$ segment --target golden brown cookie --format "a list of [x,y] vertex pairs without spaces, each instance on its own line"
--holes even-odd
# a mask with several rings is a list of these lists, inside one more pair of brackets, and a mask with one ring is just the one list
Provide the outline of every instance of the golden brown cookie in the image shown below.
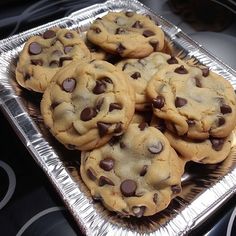
[[16,79],[19,84],[26,89],[31,90],[38,92],[43,93],[50,81],[57,71],[67,64],[75,60],[88,59],[90,58],[90,52],[77,32],[72,30],[56,28],[54,28],[44,32],[41,36],[34,36],[30,38],[25,44],[23,50],[20,55],[16,70]]
[[136,110],[151,110],[150,99],[147,98],[146,91],[147,83],[151,80],[152,76],[156,74],[160,70],[163,65],[171,64],[175,64],[186,65],[183,61],[178,58],[169,55],[164,53],[158,52],[154,52],[147,57],[140,59],[125,59],[119,62],[116,66],[127,74],[129,75],[129,82],[133,87],[135,91],[136,98],[136,102],[135,106]]
[[87,38],[93,43],[104,49],[106,51],[111,53],[118,54],[123,57],[136,58],[141,58],[147,56],[154,51],[159,51],[163,49],[164,45],[164,34],[160,27],[156,25],[154,21],[151,20],[146,16],[132,12],[110,12],[101,18],[97,18],[91,25],[87,33]]
[[214,138],[212,137],[208,139],[199,141],[195,140],[192,140],[185,137],[180,137],[166,130],[164,134],[167,138],[169,141],[171,146],[184,158],[189,161],[192,161],[207,164],[213,164],[218,163],[226,159],[230,152],[232,144],[232,134],[225,138]]
[[223,138],[229,136],[236,124],[236,97],[232,85],[222,77],[206,69],[202,70],[196,67],[185,66],[181,65],[165,65],[149,82],[147,88],[147,94],[152,100],[153,109],[154,115],[164,120],[168,129],[179,135],[185,135],[189,138],[194,139],[206,139],[211,136],[218,138]]
[[41,112],[45,123],[49,128],[52,134],[62,143],[69,148],[73,148],[81,150],[89,150],[100,146],[106,143],[113,136],[119,135],[125,131],[132,118],[134,111],[134,93],[132,89],[128,84],[126,74],[119,70],[114,66],[108,62],[96,60],[88,62],[74,62],[69,65],[57,73],[44,93],[41,103]]
[[134,216],[139,217],[152,215],[166,208],[173,197],[180,193],[181,189],[181,175],[182,177],[185,162],[178,157],[163,134],[154,127],[148,127],[145,122],[140,124],[130,124],[127,130],[122,137],[117,137],[107,144],[100,148],[87,152],[82,152],[81,169],[81,175],[84,182],[90,190],[92,196],[103,201],[102,202],[109,210],[114,211],[124,216]]

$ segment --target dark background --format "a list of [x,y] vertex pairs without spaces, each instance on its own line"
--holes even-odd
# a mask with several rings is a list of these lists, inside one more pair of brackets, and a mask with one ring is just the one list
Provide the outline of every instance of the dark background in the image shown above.
[[[2,113],[0,113],[0,146],[1,150],[0,161],[0,204],[2,203],[8,189],[14,194],[0,207],[0,235],[7,236],[20,235],[39,236],[82,235],[72,217],[66,209],[41,169],[36,165],[34,161],[20,141],[8,122]],[[236,30],[235,15],[230,11],[216,5],[209,1],[163,1],[149,0],[141,1],[155,11],[181,28],[191,36],[207,47],[207,49],[235,68],[236,54],[235,45],[233,49],[230,46],[232,42],[236,41]],[[68,15],[72,12],[101,1],[91,0],[86,1],[66,0],[56,1],[50,0],[32,1],[34,0],[23,1],[9,0],[0,2],[0,38],[2,39],[31,28]],[[199,229],[192,233],[194,235],[202,235],[207,234],[211,236],[216,235],[222,236],[226,235],[228,223],[236,202],[234,197],[229,201]],[[227,53],[221,53],[222,47],[221,45],[224,40],[224,49]],[[7,173],[11,176],[10,182]]]

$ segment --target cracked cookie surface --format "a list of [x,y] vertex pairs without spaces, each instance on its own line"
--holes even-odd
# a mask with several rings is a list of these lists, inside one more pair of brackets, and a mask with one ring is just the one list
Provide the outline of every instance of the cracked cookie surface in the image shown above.
[[88,59],[89,61],[90,56],[90,52],[77,32],[72,30],[64,29],[54,28],[44,32],[41,36],[34,36],[29,39],[26,43],[19,57],[16,70],[16,79],[19,84],[23,87],[29,90],[34,90],[32,91],[43,93],[50,81],[57,71],[67,64],[75,60]]
[[93,43],[101,47],[106,51],[111,53],[118,54],[123,57],[136,58],[141,58],[147,56],[154,51],[161,51],[164,46],[164,34],[161,28],[155,24],[155,22],[150,19],[146,16],[132,12],[110,12],[101,18],[97,18],[92,24],[89,29],[87,33],[87,38]]
[[81,150],[89,150],[100,146],[107,142],[113,135],[119,135],[125,131],[132,118],[134,111],[134,92],[127,82],[127,78],[124,73],[108,62],[97,60],[93,60],[89,62],[73,62],[57,73],[44,93],[41,103],[41,112],[45,123],[49,128],[52,134],[62,143],[69,148],[73,148]]
[[133,87],[135,91],[136,95],[136,106],[135,104],[136,110],[146,110],[151,109],[150,102],[147,96],[146,95],[146,89],[148,81],[150,81],[153,75],[158,72],[160,68],[164,65],[171,64],[177,64],[186,65],[183,61],[178,58],[172,57],[168,54],[163,53],[159,52],[153,52],[148,56],[144,58],[140,59],[127,59],[123,60],[116,65],[116,66],[129,75],[129,81],[130,83]]
[[145,123],[139,124],[130,124],[123,136],[114,138],[107,144],[90,152],[82,152],[81,167],[80,171],[83,180],[90,190],[91,194],[94,198],[102,200],[103,203],[109,210],[114,211],[124,216],[134,216],[138,217],[152,215],[166,208],[173,197],[180,193],[181,189],[181,178],[183,171],[185,162],[176,155],[175,151],[171,147],[165,136],[154,127],[150,127]]
[[152,100],[153,111],[156,116],[165,120],[166,127],[173,132],[179,135],[184,135],[192,139],[206,139],[211,136],[218,138],[223,138],[228,136],[234,128],[236,123],[236,100],[234,91],[232,85],[222,77],[206,69],[201,69],[194,67],[179,65],[169,65],[162,68],[149,82],[147,88],[147,94]]

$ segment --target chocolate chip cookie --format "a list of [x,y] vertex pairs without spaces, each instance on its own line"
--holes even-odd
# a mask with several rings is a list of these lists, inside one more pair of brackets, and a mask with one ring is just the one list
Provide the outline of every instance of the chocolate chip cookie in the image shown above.
[[52,134],[62,143],[67,147],[72,149],[89,150],[100,146],[106,143],[112,136],[121,134],[126,130],[128,125],[131,120],[134,113],[134,92],[128,83],[127,75],[119,70],[113,65],[105,61],[93,60],[89,62],[73,62],[57,73],[44,93],[41,103],[41,112],[45,123],[49,128]]
[[205,164],[215,164],[220,162],[227,158],[230,152],[232,144],[232,134],[225,138],[216,138],[210,137],[209,139],[203,140],[194,140],[182,137],[180,137],[174,134],[169,131],[165,131],[164,135],[166,136],[169,141],[171,146],[184,158],[186,158],[186,160],[191,161],[197,162]]
[[117,64],[118,69],[119,68],[129,75],[129,80],[131,84],[134,88],[136,95],[136,104],[135,106],[136,110],[150,110],[151,108],[150,104],[146,95],[146,87],[149,80],[151,80],[152,76],[159,71],[159,70],[163,65],[170,64],[179,64],[183,65],[185,64],[182,60],[178,59],[180,58],[172,57],[168,54],[163,53],[159,52],[154,52],[147,57],[140,59],[127,59],[123,60]]
[[161,28],[155,24],[156,23],[146,16],[132,12],[110,12],[101,18],[97,18],[91,25],[87,33],[87,38],[93,43],[101,47],[106,51],[111,53],[118,54],[123,57],[134,58],[141,58],[147,56],[154,51],[160,51],[164,46],[164,34]]
[[192,139],[206,139],[210,137],[223,138],[229,136],[236,124],[236,100],[234,91],[232,85],[222,77],[212,72],[205,68],[200,70],[200,68],[180,65],[167,65],[160,70],[149,82],[147,86],[147,94],[152,100],[153,111],[156,116],[165,120],[167,128],[173,132],[181,136],[184,135]]
[[152,215],[166,208],[170,202],[172,198],[181,192],[181,178],[183,171],[185,162],[177,156],[174,150],[170,146],[169,142],[162,133],[153,127],[149,127],[145,122],[140,124],[130,124],[127,131],[122,136],[114,138],[107,144],[97,149],[87,152],[82,152],[81,167],[81,175],[84,182],[90,190],[91,194],[94,198],[102,200],[103,203],[109,210],[114,211],[124,216],[132,216],[139,217]]
[[42,93],[47,88],[48,84],[57,71],[61,69],[65,65],[73,61],[74,60],[78,60],[90,58],[90,53],[88,49],[79,35],[76,31],[65,29],[54,28],[44,32],[41,36],[34,36],[29,39],[24,46],[23,50],[20,55],[16,70],[16,79],[19,84],[26,89],[31,90]]

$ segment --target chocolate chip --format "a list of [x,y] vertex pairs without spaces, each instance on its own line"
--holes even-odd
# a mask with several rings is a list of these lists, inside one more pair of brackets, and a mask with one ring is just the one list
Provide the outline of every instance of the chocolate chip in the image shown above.
[[146,208],[145,206],[140,206],[138,207],[133,207],[132,210],[134,214],[137,218],[139,218],[143,216]]
[[122,149],[126,148],[126,147],[125,143],[121,141],[120,144],[120,148]]
[[149,126],[148,125],[146,122],[143,122],[138,125],[140,126],[138,126],[141,131],[142,131]]
[[137,184],[134,180],[128,179],[127,179],[123,181],[120,186],[120,190],[122,194],[126,197],[130,197],[135,195],[135,192],[137,188]]
[[191,119],[190,119],[186,120],[186,121],[188,125],[188,126],[192,126],[195,125],[195,120]]
[[42,66],[43,65],[43,61],[40,59],[32,59],[31,62],[31,64],[36,65]]
[[149,43],[153,48],[154,51],[157,51],[159,47],[159,41],[155,40],[151,40],[150,42],[149,40]]
[[114,162],[115,162],[113,158],[109,157],[106,158],[100,161],[99,165],[100,167],[101,168],[106,171],[108,171],[112,170],[114,166]]
[[168,59],[167,62],[169,64],[178,64],[178,62],[176,58],[172,56],[170,56],[172,57]]
[[140,172],[140,176],[144,176],[147,172],[148,166],[146,165],[144,165],[141,170]]
[[139,72],[135,72],[130,76],[134,79],[137,79],[141,77],[141,74]]
[[98,184],[99,186],[110,185],[114,186],[116,184],[112,183],[114,182],[112,181],[108,178],[104,176],[101,176],[98,181]]
[[101,111],[100,110],[104,102],[104,98],[99,98],[96,103],[96,107],[95,105],[97,111]]
[[159,141],[157,142],[156,143],[149,146],[148,149],[150,153],[155,154],[159,154],[163,149],[163,144]]
[[203,68],[202,70],[202,74],[205,78],[206,77],[208,76],[210,71],[209,72],[209,68]]
[[158,194],[156,193],[154,193],[153,197],[153,201],[156,205],[158,201]]
[[111,103],[109,107],[109,112],[113,111],[114,110],[121,110],[122,108],[122,106],[118,103]]
[[47,31],[43,33],[43,37],[44,39],[48,39],[52,38],[56,36],[56,33],[52,30],[47,30]]
[[117,124],[116,122],[116,126],[113,132],[116,134],[119,134],[123,132],[122,122],[118,122]]
[[172,184],[171,189],[174,195],[175,194],[179,194],[181,191],[181,187],[178,185],[173,185]]
[[226,104],[223,104],[220,106],[220,110],[222,114],[232,113],[230,112],[232,112],[232,108],[230,106]]
[[96,174],[94,170],[90,167],[90,168],[87,169],[87,174],[90,179],[94,181],[96,180]]
[[71,32],[67,32],[64,36],[65,38],[70,39],[74,37],[74,36]]
[[115,34],[124,34],[126,32],[125,29],[124,29],[120,27],[118,29],[117,27]]
[[80,115],[80,119],[83,121],[88,121],[95,117],[97,115],[97,111],[93,108],[89,107],[87,107],[83,109]]
[[93,91],[94,94],[100,94],[105,92],[106,90],[106,84],[102,81],[98,80],[97,79],[96,84],[92,91]]
[[143,27],[140,21],[139,20],[135,22],[132,26],[134,28],[143,28]]
[[124,14],[128,17],[132,17],[134,14],[134,12],[129,11]]
[[221,126],[225,124],[225,118],[223,117],[219,117],[218,120],[218,126]]
[[220,151],[222,148],[224,143],[224,139],[220,138],[210,138],[211,144],[212,144],[212,148],[217,151]]
[[60,64],[59,61],[55,60],[52,60],[49,64],[49,66],[54,68],[59,67]]
[[65,46],[64,49],[65,54],[69,53],[73,48],[73,46]]
[[93,31],[98,34],[101,32],[101,29],[97,27],[92,29],[94,30]]
[[123,53],[126,48],[120,43],[119,44],[117,48],[116,47],[116,52],[119,54],[123,54]]
[[29,80],[31,77],[27,72],[24,76],[25,81],[26,80]]
[[187,74],[188,72],[182,64],[181,66],[176,68],[174,71],[175,73],[182,74]]
[[112,80],[108,77],[107,77],[100,78],[100,81],[103,81],[108,83],[113,84]]
[[97,126],[99,134],[100,138],[101,137],[105,136],[108,132],[108,130],[111,125],[110,123],[98,122],[97,121]]
[[201,80],[198,78],[196,77],[194,78],[196,87],[202,88]]
[[175,102],[175,106],[178,107],[182,107],[187,104],[187,100],[185,98],[177,97],[176,96]]
[[74,78],[68,78],[64,80],[62,84],[62,87],[64,91],[68,92],[72,92],[74,89],[76,85],[76,82]]
[[165,98],[162,96],[160,95],[158,96],[152,100],[152,104],[154,108],[156,108],[160,109],[164,106],[165,102]]
[[39,43],[35,42],[32,42],[29,46],[28,53],[29,51],[29,54],[33,55],[37,55],[41,53],[42,51],[42,47]]
[[149,30],[145,30],[143,33],[144,38],[145,37],[149,37],[155,35],[155,33],[153,31]]
[[113,146],[120,142],[120,141],[122,137],[122,135],[118,136],[113,136],[109,141],[109,145],[112,146]]
[[73,59],[72,57],[61,57],[59,61],[59,67],[62,67],[64,62],[65,61],[69,61]]

